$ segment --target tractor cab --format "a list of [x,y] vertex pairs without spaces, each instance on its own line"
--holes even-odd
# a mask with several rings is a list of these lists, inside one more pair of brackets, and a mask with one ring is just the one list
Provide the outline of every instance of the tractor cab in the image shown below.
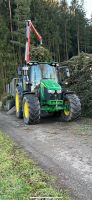
[[30,83],[32,84],[31,89],[31,91],[34,91],[36,87],[37,88],[38,88],[40,84],[44,82],[45,84],[45,82],[47,83],[48,81],[48,84],[47,88],[48,86],[48,90],[51,85],[49,84],[50,82],[54,82],[58,83],[58,76],[56,68],[56,64],[42,63],[32,63],[30,69],[29,75],[30,79]]
[[[35,89],[40,87],[41,82],[47,83],[48,81],[48,88],[52,88],[50,89],[53,90],[53,88],[51,83],[52,81],[55,87],[55,82],[57,85],[59,81],[58,76],[58,64],[56,63],[44,63],[40,62],[42,63],[36,62],[30,62],[29,65],[25,65],[21,68],[18,69],[18,77],[20,77],[20,73],[23,80],[23,90],[25,91],[29,90],[29,87],[27,86],[30,86],[30,92],[35,92]],[[57,87],[56,89],[58,89]]]
[[[53,90],[52,84],[53,82],[54,86],[55,88],[55,83],[58,84],[58,82],[61,86],[65,83],[66,85],[66,82],[63,81],[66,81],[70,76],[70,72],[68,66],[64,66],[60,67],[58,63],[50,63],[42,62],[44,63],[40,62],[42,63],[36,62],[30,62],[29,65],[23,67],[22,69],[23,73],[22,71],[23,77],[23,84],[25,92],[27,89],[27,85],[31,86],[30,87],[31,92],[35,92],[35,89],[39,88],[41,82],[48,83],[48,87],[52,90]],[[19,76],[20,74],[20,68],[19,70]],[[60,90],[61,90],[60,86],[59,89]],[[58,88],[55,89],[58,90]],[[29,91],[29,86],[28,89]],[[53,91],[52,92],[53,94]]]

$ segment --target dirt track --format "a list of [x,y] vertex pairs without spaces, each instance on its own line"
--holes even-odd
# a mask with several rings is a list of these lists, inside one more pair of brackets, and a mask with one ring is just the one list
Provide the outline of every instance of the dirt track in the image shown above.
[[11,116],[0,113],[0,129],[6,132],[11,136],[26,150],[31,153],[31,157],[44,169],[49,173],[53,175],[56,175],[57,179],[57,183],[61,188],[64,187],[69,190],[73,200],[92,200],[92,119],[82,119],[71,123],[67,123],[57,122],[56,119],[43,119],[39,125],[25,126],[23,125],[23,121],[21,120],[18,121],[14,115]]

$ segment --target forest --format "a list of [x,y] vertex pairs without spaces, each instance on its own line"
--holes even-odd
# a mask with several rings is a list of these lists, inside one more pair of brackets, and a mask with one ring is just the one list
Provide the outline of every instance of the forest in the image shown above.
[[[84,7],[83,0],[80,1],[76,0],[72,0],[69,6],[67,0],[61,0],[60,2],[57,0],[0,0],[0,73],[1,77],[0,78],[0,94],[4,93],[6,88],[6,84],[16,75],[16,70],[18,65],[24,63],[25,41],[25,20],[31,19],[33,23],[39,32],[42,36],[43,40],[43,46],[48,49],[52,57],[52,60],[56,61],[60,63],[61,62],[66,61],[72,57],[77,55],[80,56],[81,52],[92,54],[92,19],[87,19]],[[38,43],[34,35],[32,35],[32,47],[37,46]]]

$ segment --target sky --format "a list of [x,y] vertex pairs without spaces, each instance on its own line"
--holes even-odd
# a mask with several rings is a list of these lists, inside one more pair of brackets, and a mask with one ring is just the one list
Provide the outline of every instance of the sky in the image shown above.
[[[87,18],[91,18],[90,17],[92,13],[92,0],[84,0],[84,6],[86,13]],[[70,0],[66,0],[70,3],[72,1]]]
[[87,14],[87,18],[91,18],[90,17],[92,13],[92,0],[86,0],[85,3],[85,9],[87,13],[86,16]]

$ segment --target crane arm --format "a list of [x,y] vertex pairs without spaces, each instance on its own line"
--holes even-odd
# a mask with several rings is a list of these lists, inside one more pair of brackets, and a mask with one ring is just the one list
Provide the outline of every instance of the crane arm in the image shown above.
[[31,21],[32,20],[28,20],[26,23],[26,41],[25,54],[25,59],[26,63],[29,63],[30,59],[30,52],[31,38],[30,33],[32,32],[36,35],[37,39],[41,42],[39,43],[42,44],[42,37],[38,32]]

